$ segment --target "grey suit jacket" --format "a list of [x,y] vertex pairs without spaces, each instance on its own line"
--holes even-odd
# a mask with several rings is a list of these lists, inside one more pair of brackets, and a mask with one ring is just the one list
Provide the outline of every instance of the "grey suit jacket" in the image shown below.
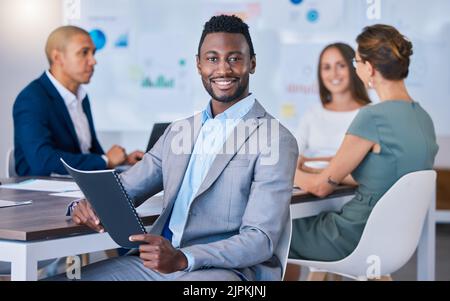
[[[189,252],[194,258],[192,270],[207,268],[217,268],[232,269],[249,280],[281,280],[281,264],[274,254],[274,250],[278,243],[288,214],[298,153],[297,143],[292,134],[275,119],[256,101],[241,123],[248,125],[245,135],[236,143],[232,152],[218,154],[193,200],[190,206],[187,220],[181,240],[180,249]],[[152,234],[161,235],[165,223],[170,215],[190,159],[191,153],[201,127],[201,113],[189,118],[172,123],[155,145],[139,163],[121,175],[125,189],[138,205],[153,195],[164,189],[163,212],[152,227]],[[265,150],[250,151],[263,136],[268,137]],[[183,146],[186,153],[179,154],[180,136],[181,130],[185,131]],[[275,164],[267,164],[270,151],[273,158],[273,153],[278,152],[278,159]]]

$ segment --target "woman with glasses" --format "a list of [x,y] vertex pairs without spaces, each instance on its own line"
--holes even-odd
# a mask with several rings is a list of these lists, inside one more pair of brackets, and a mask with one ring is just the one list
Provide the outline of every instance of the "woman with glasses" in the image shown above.
[[375,90],[382,102],[361,108],[348,130],[343,142],[336,155],[331,161],[328,167],[318,174],[313,174],[298,170],[295,177],[295,183],[303,189],[321,197],[329,194],[350,174],[359,184],[355,197],[338,212],[324,212],[317,216],[294,220],[290,257],[295,258],[326,261],[339,260],[349,255],[357,246],[368,218],[374,206],[384,193],[403,175],[415,171],[432,169],[438,148],[433,123],[426,111],[410,96],[404,83],[409,71],[410,57],[413,53],[412,43],[393,27],[386,25],[374,25],[365,28],[357,38],[358,48],[356,55],[356,72],[366,86]]
[[342,43],[336,43],[326,46],[320,54],[318,66],[318,77],[320,97],[321,103],[305,112],[300,121],[297,133],[297,139],[299,146],[299,167],[305,170],[312,171],[311,166],[319,166],[330,160],[336,153],[342,141],[349,126],[361,107],[370,103],[370,101],[363,83],[356,74],[355,70],[352,66],[352,60],[355,56],[355,52],[349,45]]

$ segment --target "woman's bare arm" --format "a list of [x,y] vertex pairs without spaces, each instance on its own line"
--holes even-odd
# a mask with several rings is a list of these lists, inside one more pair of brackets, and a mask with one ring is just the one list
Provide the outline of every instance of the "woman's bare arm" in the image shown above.
[[318,174],[312,174],[305,172],[298,168],[295,175],[294,183],[302,189],[302,190],[310,192],[320,197],[323,197],[331,193],[335,189],[334,185],[329,183],[340,183],[344,181],[350,183],[356,183],[351,177],[347,178],[350,174],[362,161],[369,151],[376,145],[375,142],[353,135],[346,135],[343,142],[336,155],[330,162],[328,167]]

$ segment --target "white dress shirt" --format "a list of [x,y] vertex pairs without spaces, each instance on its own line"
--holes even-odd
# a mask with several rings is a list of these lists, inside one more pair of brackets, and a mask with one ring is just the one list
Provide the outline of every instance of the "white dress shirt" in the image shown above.
[[297,132],[297,140],[300,154],[306,157],[327,157],[334,156],[339,148],[344,138],[348,128],[359,111],[359,109],[345,112],[339,112],[326,109],[320,104],[311,108],[302,116]]
[[225,111],[214,117],[212,116],[211,101],[208,104],[206,108],[202,113],[202,127],[195,143],[191,157],[175,202],[170,220],[169,227],[173,234],[171,243],[175,247],[179,247],[187,220],[190,206],[197,192],[204,180],[217,155],[222,149],[227,139],[238,124],[242,119],[251,109],[255,102],[255,95],[250,95],[236,103]]
[[86,154],[90,153],[90,151],[92,140],[90,129],[87,117],[83,110],[82,103],[87,94],[85,90],[80,86],[77,92],[77,95],[75,95],[65,87],[47,70],[46,74],[64,101],[65,103],[74,126],[81,150],[82,154]]

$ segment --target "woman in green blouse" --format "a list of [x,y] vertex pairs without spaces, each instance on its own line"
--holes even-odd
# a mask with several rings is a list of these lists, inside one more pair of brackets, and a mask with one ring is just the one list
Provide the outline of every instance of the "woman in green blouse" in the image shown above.
[[404,81],[408,74],[410,59],[412,52],[412,43],[394,28],[386,25],[373,25],[365,28],[357,38],[358,48],[354,62],[357,74],[368,88],[374,89],[382,102],[362,108],[350,126],[340,148],[328,167],[319,173],[313,174],[298,169],[295,176],[295,184],[303,189],[320,197],[330,194],[339,183],[354,183],[359,185],[355,197],[338,212],[325,212],[316,216],[294,220],[290,254],[290,258],[330,261],[339,260],[349,255],[357,246],[368,218],[374,206],[384,193],[403,175],[415,171],[432,169],[438,148],[433,123],[429,115],[408,93]]

